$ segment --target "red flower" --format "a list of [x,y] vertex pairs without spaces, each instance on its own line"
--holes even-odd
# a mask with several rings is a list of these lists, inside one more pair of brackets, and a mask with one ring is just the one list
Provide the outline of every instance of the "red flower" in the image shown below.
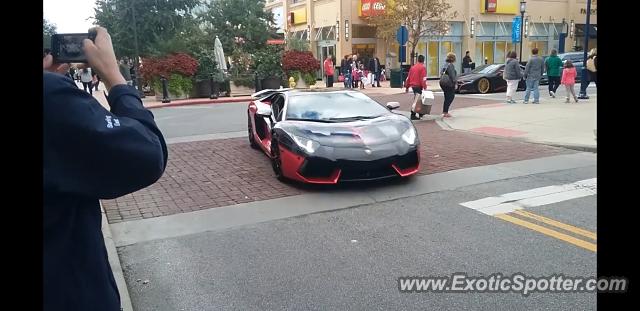
[[320,69],[320,62],[314,58],[312,53],[309,51],[297,51],[291,50],[287,51],[283,54],[282,61],[283,69],[288,72],[296,70],[305,73],[312,73]]
[[160,58],[147,58],[143,59],[143,65],[140,70],[144,79],[148,81],[161,76],[168,77],[174,73],[180,74],[187,77],[190,77],[194,75],[199,65],[198,61],[190,55],[183,53],[176,53]]

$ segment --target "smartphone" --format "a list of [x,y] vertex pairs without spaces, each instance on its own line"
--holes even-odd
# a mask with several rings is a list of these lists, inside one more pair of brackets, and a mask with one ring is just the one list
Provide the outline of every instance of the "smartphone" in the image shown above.
[[51,54],[52,54],[54,63],[87,63],[87,60],[83,50],[83,40],[87,38],[95,42],[97,32],[89,32],[87,33],[78,33],[58,34],[54,34],[51,39]]

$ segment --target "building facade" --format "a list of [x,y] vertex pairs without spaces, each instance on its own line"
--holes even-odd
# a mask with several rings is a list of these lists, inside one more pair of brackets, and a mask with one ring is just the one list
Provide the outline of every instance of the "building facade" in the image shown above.
[[[285,36],[308,40],[312,51],[317,59],[324,59],[328,55],[332,55],[338,64],[345,55],[357,53],[363,58],[377,56],[387,68],[398,68],[400,64],[398,57],[399,46],[395,40],[386,41],[377,38],[375,27],[368,24],[368,16],[375,14],[384,14],[384,3],[379,0],[280,0],[267,2],[267,8],[282,6]],[[428,75],[432,79],[438,76],[439,69],[443,66],[446,53],[453,52],[458,56],[458,67],[466,50],[476,64],[504,62],[508,51],[514,50],[519,53],[520,43],[513,43],[512,24],[516,16],[520,16],[520,0],[451,0],[452,10],[457,11],[457,17],[449,22],[449,31],[445,35],[436,37],[423,37],[417,45],[416,53],[425,56]],[[537,47],[542,55],[548,55],[551,49],[560,47],[561,33],[567,33],[564,43],[566,52],[583,48],[584,42],[587,0],[527,0],[522,41],[523,47],[523,59],[528,59],[532,47]],[[597,5],[595,0],[591,0],[591,12],[589,49],[597,45]]]

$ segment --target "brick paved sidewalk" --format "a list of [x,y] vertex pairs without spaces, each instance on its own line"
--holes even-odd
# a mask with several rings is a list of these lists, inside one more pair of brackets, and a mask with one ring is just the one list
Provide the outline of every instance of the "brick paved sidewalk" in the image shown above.
[[[250,148],[246,138],[232,138],[234,139],[213,140],[173,144],[169,145],[169,161],[164,176],[155,184],[138,192],[113,200],[102,201],[109,222],[113,223],[173,214],[295,195],[310,191],[321,191],[323,187],[310,187],[281,183],[274,176],[268,158],[259,151]],[[543,157],[574,152],[565,149],[455,131],[445,131],[433,122],[418,122],[416,126],[422,143],[421,148],[422,166],[420,174],[429,174],[464,168]]]

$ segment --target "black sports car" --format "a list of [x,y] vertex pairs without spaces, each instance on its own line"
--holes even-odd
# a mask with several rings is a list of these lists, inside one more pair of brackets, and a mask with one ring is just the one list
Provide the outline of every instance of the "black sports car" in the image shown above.
[[274,89],[264,90],[252,95],[254,99],[248,106],[248,128],[249,142],[253,148],[260,149],[271,159],[273,169],[278,179],[289,179],[306,183],[325,184],[333,184],[344,181],[372,180],[393,177],[404,177],[416,174],[419,169],[419,140],[413,123],[406,117],[390,111],[399,107],[397,102],[387,103],[386,107],[357,91],[335,91]]
[[[456,93],[481,93],[483,94],[491,92],[502,92],[507,90],[507,83],[502,77],[505,65],[503,64],[487,64],[475,68],[475,69],[468,73],[462,74],[458,77],[456,88]],[[517,90],[525,90],[527,86],[523,78],[518,85]],[[520,66],[524,72],[524,66]]]

